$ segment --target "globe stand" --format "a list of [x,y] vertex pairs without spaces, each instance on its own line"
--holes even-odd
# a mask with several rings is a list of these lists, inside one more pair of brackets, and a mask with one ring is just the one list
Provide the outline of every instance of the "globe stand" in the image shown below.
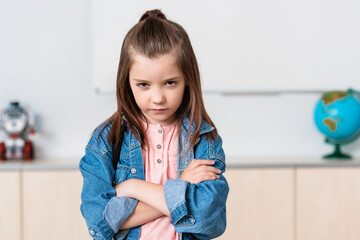
[[338,159],[341,160],[350,160],[352,157],[349,155],[342,153],[341,149],[340,148],[341,145],[339,144],[334,144],[335,146],[335,150],[332,154],[326,155],[324,157],[325,159],[334,160]]

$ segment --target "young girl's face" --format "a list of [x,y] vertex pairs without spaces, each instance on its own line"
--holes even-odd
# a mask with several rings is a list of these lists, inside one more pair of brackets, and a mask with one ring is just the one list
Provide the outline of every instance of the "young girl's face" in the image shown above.
[[166,54],[157,58],[151,59],[139,54],[135,54],[133,64],[130,69],[129,76],[130,85],[136,102],[138,106],[150,124],[159,124],[163,126],[169,125],[176,120],[176,112],[182,102],[185,86],[185,80],[181,71],[177,65],[176,57],[172,54]]

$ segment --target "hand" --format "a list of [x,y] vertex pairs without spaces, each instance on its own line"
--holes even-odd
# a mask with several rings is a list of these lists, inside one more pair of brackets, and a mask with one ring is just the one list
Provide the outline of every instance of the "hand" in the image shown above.
[[182,180],[184,180],[195,184],[200,183],[204,181],[211,180],[219,179],[221,177],[217,174],[221,174],[221,170],[211,166],[209,166],[215,164],[215,161],[209,160],[200,160],[194,159],[186,169],[185,169],[180,178]]

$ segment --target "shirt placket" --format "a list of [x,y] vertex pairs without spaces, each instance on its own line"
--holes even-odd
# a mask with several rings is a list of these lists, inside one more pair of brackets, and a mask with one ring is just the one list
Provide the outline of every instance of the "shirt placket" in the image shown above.
[[164,139],[163,134],[164,136],[164,130],[159,126],[157,130],[156,131],[156,137],[157,141],[155,157],[155,167],[156,169],[160,169],[163,168],[164,164],[164,158],[163,160],[164,152]]

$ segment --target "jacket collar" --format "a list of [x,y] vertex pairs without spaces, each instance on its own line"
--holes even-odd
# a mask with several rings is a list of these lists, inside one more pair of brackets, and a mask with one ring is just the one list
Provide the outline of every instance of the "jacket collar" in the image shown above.
[[[202,121],[200,127],[200,129],[199,134],[201,135],[205,133],[211,132],[211,131],[215,129],[209,125],[204,121]],[[188,132],[190,125],[190,119],[187,117],[185,117],[183,122],[182,125],[182,133],[186,136]],[[195,130],[195,123],[193,122],[191,126],[190,135],[193,135]]]

